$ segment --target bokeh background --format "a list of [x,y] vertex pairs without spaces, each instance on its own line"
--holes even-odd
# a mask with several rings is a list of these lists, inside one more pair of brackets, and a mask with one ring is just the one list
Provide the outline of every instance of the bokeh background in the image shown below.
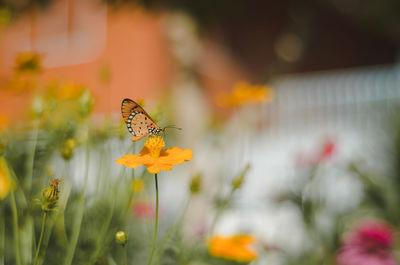
[[[22,234],[30,238],[21,247],[22,264],[30,264],[40,232],[40,211],[26,202],[40,197],[40,191],[51,176],[64,179],[65,191],[58,217],[54,217],[55,230],[48,237],[49,246],[41,261],[50,264],[71,256],[64,264],[120,264],[120,253],[112,238],[118,229],[137,235],[128,248],[128,264],[145,263],[150,246],[154,194],[152,176],[139,168],[131,172],[113,161],[126,153],[139,153],[144,141],[132,144],[120,116],[121,102],[125,97],[140,102],[161,127],[176,125],[184,130],[167,130],[166,145],[193,149],[193,160],[169,172],[160,173],[160,241],[164,242],[158,253],[158,264],[225,264],[229,258],[208,252],[208,238],[214,235],[250,234],[256,238],[257,259],[249,261],[255,264],[292,264],[387,265],[398,264],[397,231],[400,224],[399,122],[400,78],[400,1],[394,0],[225,1],[87,0],[0,0],[0,112],[6,132],[4,156],[15,172],[15,190]],[[15,264],[9,191],[2,198],[2,264]],[[250,90],[254,84],[267,91],[266,101],[221,105],[220,95],[229,95],[240,82],[247,82]],[[346,236],[365,220],[373,224],[364,239],[372,244],[348,254],[346,250],[356,244]],[[93,232],[88,235],[67,227],[90,227],[90,208],[103,229],[100,240]],[[201,191],[193,195],[189,187],[195,176],[201,176]],[[178,226],[183,236],[171,239],[170,225]],[[242,174],[245,178],[239,188],[232,188],[231,181]],[[131,184],[133,180],[144,180],[139,196]],[[114,196],[122,195],[127,209],[121,210]],[[28,66],[20,68],[23,54],[30,53]],[[97,203],[108,205],[103,212],[91,209]],[[76,236],[75,248],[67,247]],[[184,221],[175,222],[183,211]],[[18,201],[19,191],[27,195]],[[106,227],[98,220],[109,220]],[[166,241],[175,247],[169,251]],[[85,209],[79,218],[78,209]],[[57,246],[51,251],[51,241]],[[362,258],[375,261],[369,264]]]

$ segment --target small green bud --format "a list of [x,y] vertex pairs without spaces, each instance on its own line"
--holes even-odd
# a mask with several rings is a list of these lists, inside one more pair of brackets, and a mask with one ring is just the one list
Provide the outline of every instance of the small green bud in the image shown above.
[[85,117],[89,116],[92,110],[93,105],[94,101],[90,92],[89,89],[85,89],[85,90],[81,96],[78,100],[79,110],[79,114],[80,112],[81,116],[85,118]]
[[124,246],[127,242],[127,237],[125,232],[123,231],[117,231],[115,235],[115,239],[117,244],[120,244]]
[[74,139],[70,138],[68,138],[61,148],[61,154],[63,158],[67,161],[68,161],[73,157],[75,146],[76,148],[76,142]]
[[250,164],[247,164],[243,171],[242,171],[240,175],[233,179],[232,184],[232,186],[234,190],[239,189],[242,185],[244,181],[244,179],[248,172],[251,167]]
[[54,178],[50,185],[45,187],[42,191],[42,197],[41,206],[43,211],[51,211],[55,209],[57,205],[57,203],[59,199],[59,183],[63,181],[60,179]]
[[42,115],[44,111],[45,107],[44,107],[45,105],[43,97],[40,95],[36,95],[33,100],[32,103],[31,107],[31,111],[34,117],[36,118],[40,118]]
[[200,192],[202,188],[202,181],[201,176],[199,173],[192,178],[190,185],[190,191],[192,194],[196,194]]

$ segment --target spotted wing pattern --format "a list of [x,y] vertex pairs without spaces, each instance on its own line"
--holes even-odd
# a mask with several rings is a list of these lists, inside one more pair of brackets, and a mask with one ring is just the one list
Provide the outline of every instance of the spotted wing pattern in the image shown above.
[[142,107],[132,100],[127,98],[122,101],[121,110],[122,116],[126,124],[129,131],[135,136],[131,138],[132,141],[136,141],[141,139],[149,135],[153,135],[157,134],[163,130],[156,124]]

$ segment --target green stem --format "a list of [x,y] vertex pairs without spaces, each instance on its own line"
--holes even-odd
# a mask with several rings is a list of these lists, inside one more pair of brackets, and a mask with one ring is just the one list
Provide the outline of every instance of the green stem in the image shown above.
[[47,216],[47,211],[44,211],[43,216],[42,223],[41,232],[37,248],[33,265],[35,265],[37,264],[40,251],[42,240],[44,235],[45,227]]
[[[72,224],[72,229],[70,241],[66,251],[66,255],[63,265],[71,265],[75,252],[79,237],[82,222],[85,208],[85,194],[87,186],[88,180],[90,161],[89,163],[90,155],[90,149],[88,137],[86,145],[86,166],[84,178],[84,186],[77,199],[78,201],[77,209],[75,213],[75,217]],[[88,124],[87,129],[88,131]]]
[[[27,196],[30,197],[32,192],[32,183],[34,170],[35,158],[35,154],[37,145],[39,126],[39,120],[34,120],[32,125],[33,127],[32,132],[29,134],[31,143],[29,145],[28,156],[25,165],[26,171],[26,175],[23,186],[27,192]],[[32,264],[32,247],[34,240],[34,222],[32,216],[28,215],[25,219],[25,223],[20,230],[19,235],[23,239],[20,246],[21,252],[21,258],[22,264]]]
[[15,255],[16,265],[21,265],[20,254],[19,242],[18,219],[17,208],[15,199],[14,190],[13,179],[11,178],[11,174],[7,163],[5,162],[4,161],[5,165],[6,173],[9,179],[10,186],[11,204],[12,211],[13,225],[13,233],[14,241]]
[[155,179],[156,197],[156,208],[155,219],[153,235],[152,242],[151,250],[149,259],[147,265],[151,265],[151,260],[152,262],[153,255],[155,248],[156,240],[157,236],[158,220],[158,214],[159,202],[158,185],[158,181],[157,174],[155,174]]
[[124,256],[123,263],[125,265],[127,265],[127,249],[126,245],[123,245],[124,254],[122,255]]
[[234,188],[233,187],[230,193],[226,199],[224,201],[221,206],[218,207],[217,212],[209,230],[209,235],[211,236],[213,233],[218,220],[223,212],[224,212],[226,208],[230,203],[233,197],[234,193],[236,189]]
[[29,155],[26,165],[26,169],[27,175],[26,173],[27,187],[29,193],[32,185],[33,174],[35,157],[36,148],[37,144],[38,132],[38,127],[39,121],[34,121],[34,125],[33,126],[34,128],[32,134],[33,141]]
[[186,201],[182,212],[181,213],[181,214],[176,223],[176,227],[178,228],[182,227],[182,224],[185,216],[189,207],[191,201],[192,195],[190,195],[188,199]]
[[4,215],[5,213],[3,205],[0,205],[1,218],[0,223],[0,261],[0,265],[4,265],[5,255],[5,219]]
[[[59,238],[58,239],[62,244],[66,244],[67,240],[67,236],[65,231],[64,218],[64,213],[71,189],[71,185],[67,182],[63,184],[63,185],[59,200],[57,204],[57,211],[54,211],[52,215],[48,218],[47,222],[46,233],[43,239],[41,251],[42,252],[41,256],[45,257],[46,255],[47,247],[55,224],[58,220],[62,220],[60,225],[61,229],[60,233],[58,234]],[[64,173],[61,175],[70,176],[70,162],[66,162],[65,167],[63,170]],[[37,264],[42,265],[42,261]]]

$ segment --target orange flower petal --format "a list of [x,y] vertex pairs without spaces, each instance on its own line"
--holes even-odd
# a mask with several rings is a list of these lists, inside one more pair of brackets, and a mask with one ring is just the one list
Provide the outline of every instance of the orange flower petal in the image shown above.
[[192,151],[189,149],[183,150],[177,147],[169,148],[160,152],[160,156],[156,157],[152,156],[150,151],[149,146],[144,146],[140,152],[140,155],[126,155],[115,161],[119,164],[130,167],[135,168],[141,165],[147,165],[147,170],[151,173],[158,173],[162,170],[168,171],[172,170],[173,166],[184,162],[192,159],[193,155]]
[[189,149],[183,150],[177,147],[173,147],[162,151],[159,158],[159,161],[164,164],[168,164],[177,165],[186,161],[187,161],[191,160],[193,156],[193,152]]
[[236,235],[231,237],[227,237],[215,236],[209,240],[209,254],[212,256],[240,262],[250,262],[257,258],[257,253],[249,248],[249,243],[254,242],[254,238],[249,235]]
[[253,236],[249,235],[237,235],[231,238],[234,240],[239,244],[250,244],[254,242],[255,240]]
[[135,168],[141,165],[143,165],[152,164],[154,161],[154,159],[148,155],[143,156],[139,155],[131,155],[127,154],[129,155],[125,155],[119,159],[118,159],[115,161],[119,164],[133,168]]
[[147,154],[150,154],[150,150],[146,147],[143,147],[141,151],[140,150],[140,155],[143,156]]
[[173,169],[172,165],[168,164],[164,164],[160,163],[157,161],[156,163],[149,165],[148,165],[147,169],[150,173],[154,174],[158,173],[162,170],[169,171]]

